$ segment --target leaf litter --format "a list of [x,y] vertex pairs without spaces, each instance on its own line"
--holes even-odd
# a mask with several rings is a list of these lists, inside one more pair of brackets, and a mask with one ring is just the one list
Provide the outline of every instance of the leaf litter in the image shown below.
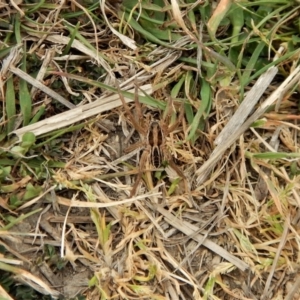
[[[33,291],[56,298],[124,299],[296,299],[299,295],[299,185],[299,128],[298,123],[299,73],[299,41],[296,37],[296,12],[299,6],[296,2],[265,1],[256,7],[254,3],[223,1],[171,2],[126,0],[122,1],[51,3],[12,2],[11,6],[3,4],[0,28],[3,39],[0,55],[4,58],[1,70],[2,123],[1,146],[0,243],[2,247],[0,269],[10,275],[13,281],[30,287]],[[149,131],[142,138],[150,143],[151,147],[142,146],[128,153],[124,150],[142,139],[133,126],[138,123],[145,126],[154,123],[169,128],[161,146],[160,135],[155,131],[151,140]],[[12,289],[0,278],[1,296],[11,300]],[[170,158],[161,163],[160,150]],[[122,99],[126,102],[132,114],[127,114]],[[130,198],[133,185],[137,190]],[[142,157],[144,162],[142,170],[139,165]],[[185,117],[179,118],[183,108]]]

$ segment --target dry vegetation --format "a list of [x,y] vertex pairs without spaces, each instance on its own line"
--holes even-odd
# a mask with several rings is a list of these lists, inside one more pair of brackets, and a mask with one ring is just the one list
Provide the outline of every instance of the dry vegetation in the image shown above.
[[300,44],[299,1],[207,1],[145,0],[101,1],[5,0],[0,3],[1,109],[0,159],[0,299],[171,299],[284,299],[300,299],[300,213],[299,116]]

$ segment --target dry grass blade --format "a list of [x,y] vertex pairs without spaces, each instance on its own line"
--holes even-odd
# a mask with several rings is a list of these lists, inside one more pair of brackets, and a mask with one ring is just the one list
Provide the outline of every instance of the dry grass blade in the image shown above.
[[214,142],[216,146],[217,145],[223,144],[234,131],[242,125],[261,97],[268,87],[274,78],[278,71],[278,68],[272,66],[268,71],[261,75],[252,88],[247,94],[245,98],[239,107],[226,125],[222,131],[218,136]]
[[269,299],[269,295],[271,294],[270,287],[271,281],[274,275],[275,270],[282,250],[283,249],[287,239],[288,231],[289,233],[290,221],[290,216],[287,216],[285,221],[283,234],[282,235],[281,240],[278,246],[278,248],[276,252],[276,255],[274,259],[273,264],[271,269],[267,280],[265,286],[263,293],[261,297],[261,300],[265,300]]
[[124,35],[120,33],[116,30],[113,27],[108,19],[106,15],[105,8],[105,0],[100,0],[100,5],[102,13],[106,23],[110,29],[113,33],[114,34],[119,37],[121,41],[131,49],[134,50],[138,49],[137,48],[135,41]]
[[[257,184],[255,188],[255,196],[258,201],[264,200],[268,193],[267,183],[264,179],[264,178],[268,178],[271,172],[270,170],[266,168],[262,168],[261,172],[262,171],[265,175],[259,177],[258,180]],[[278,150],[279,143],[278,140],[281,129],[281,127],[278,127],[274,133],[269,144],[267,145],[275,152],[279,151]],[[253,128],[252,130],[254,132],[255,132]]]
[[296,299],[294,298],[295,294],[299,294],[300,284],[300,276],[298,275],[294,284],[293,285],[293,286],[289,291],[284,300],[291,300]]
[[250,268],[248,265],[241,260],[231,254],[207,238],[203,239],[203,236],[199,233],[195,235],[195,233],[199,230],[195,226],[186,222],[178,220],[177,218],[159,206],[157,209],[166,219],[170,224],[179,230],[183,232],[186,236],[190,236],[194,239],[199,242],[202,242],[203,245],[212,251],[219,255],[225,259],[230,262],[242,271],[249,270]]
[[50,288],[49,285],[44,282],[39,278],[31,273],[16,267],[13,267],[4,263],[0,262],[0,269],[3,270],[9,271],[14,273],[16,277],[16,279],[33,287],[40,292],[45,295],[50,295],[56,298],[58,297],[60,293],[59,292],[55,290]]
[[[77,40],[72,41],[72,48],[76,49],[81,52],[89,56],[89,57],[97,62],[97,64],[102,65],[105,70],[110,74],[111,74],[111,69],[106,61],[97,52],[90,49]],[[63,36],[54,34],[47,34],[45,38],[46,40],[55,44],[62,44],[66,45],[70,42],[70,38],[68,37]],[[35,32],[30,33],[39,38],[41,38],[42,34],[39,34]]]
[[47,94],[54,99],[58,101],[67,107],[71,109],[75,107],[75,105],[71,103],[60,95],[49,88],[37,80],[33,78],[29,75],[27,74],[23,71],[18,68],[13,67],[15,66],[10,66],[10,68],[9,68],[11,72],[17,75],[21,78],[27,82],[31,84],[36,88],[42,91]]
[[[110,203],[106,203],[107,199],[105,199],[105,203],[95,203],[78,201],[74,200],[70,200],[62,197],[58,197],[58,203],[69,207],[76,207],[95,208],[101,208],[118,206],[120,205],[129,203],[141,200],[145,200],[147,197],[160,195],[160,193],[153,193],[149,194],[146,194],[138,196],[123,200],[119,201],[111,201]],[[102,201],[104,200],[102,199],[98,199]]]
[[[16,46],[12,48],[8,56],[4,59],[3,60],[1,68],[1,76],[4,78],[8,76],[10,67],[15,65],[20,62],[22,52],[21,45],[16,45]],[[1,84],[3,83],[1,80]]]
[[[28,126],[13,131],[18,137],[20,141],[22,137],[26,132],[32,132],[35,136],[39,136],[53,131],[73,124],[99,114],[102,112],[108,111],[121,105],[122,103],[118,95],[113,95],[108,97],[102,98],[92,103],[77,107],[65,112]],[[150,95],[152,92],[152,85],[145,85],[140,88]],[[133,100],[125,97],[125,102],[130,102]],[[132,90],[128,92],[134,92]]]
[[258,300],[299,298],[299,254],[300,205],[299,46],[299,1],[270,0],[258,1],[149,0],[99,1],[15,1],[0,5],[0,57],[3,61],[0,76],[1,119],[0,150],[0,299],[86,299],[117,300],[146,299],[169,300],[195,299]]
[[14,299],[10,297],[8,293],[4,290],[2,286],[0,284],[0,295],[1,299],[6,300],[14,300]]
[[288,88],[290,88],[298,82],[300,78],[300,66],[298,66],[289,76],[263,103],[240,127],[236,127],[233,132],[229,134],[225,133],[228,138],[222,145],[218,145],[214,150],[210,157],[196,172],[197,179],[196,180],[197,184],[202,184],[209,175],[209,174],[218,161],[222,156],[222,155],[239,137],[244,132],[250,127],[253,122],[254,122],[266,112],[267,108],[271,106],[276,100],[282,97],[286,93]]

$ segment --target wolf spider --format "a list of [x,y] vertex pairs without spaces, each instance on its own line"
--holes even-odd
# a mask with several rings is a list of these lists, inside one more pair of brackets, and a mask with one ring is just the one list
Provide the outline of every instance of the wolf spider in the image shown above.
[[166,109],[166,116],[160,120],[151,120],[151,114],[143,115],[143,111],[140,103],[138,99],[137,86],[135,88],[135,105],[137,118],[134,116],[124,98],[122,94],[119,92],[120,97],[126,113],[134,129],[139,133],[140,139],[139,141],[128,147],[124,150],[125,153],[129,153],[139,148],[143,151],[139,161],[138,173],[130,194],[131,197],[135,195],[140,182],[142,178],[142,174],[145,170],[145,166],[149,165],[149,163],[156,169],[160,168],[163,162],[167,162],[170,167],[175,170],[178,175],[184,180],[185,185],[185,189],[187,189],[187,184],[185,176],[179,167],[174,162],[171,155],[166,146],[166,137],[178,127],[184,116],[184,109],[182,105],[180,113],[176,122],[170,126],[165,120],[169,121],[172,113],[172,101],[169,102]]

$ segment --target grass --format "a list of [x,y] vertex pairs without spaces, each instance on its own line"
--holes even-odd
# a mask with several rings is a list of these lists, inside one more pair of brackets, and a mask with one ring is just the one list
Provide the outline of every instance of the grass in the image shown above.
[[[0,4],[1,112],[0,157],[0,299],[227,299],[299,299],[299,124],[299,1],[282,0],[270,1],[180,1],[146,0],[61,2],[27,1]],[[166,129],[175,123],[183,108],[184,117],[178,126],[165,137],[151,141],[152,131],[143,136],[134,130],[135,122],[148,129],[153,119]],[[163,141],[161,163],[158,157],[145,146],[147,139],[154,145]],[[137,120],[132,120],[119,99],[122,95]],[[130,197],[130,192],[140,172],[142,176],[136,194]],[[139,166],[143,153],[148,153],[145,165]],[[140,148],[129,147],[133,143],[140,143]]]

